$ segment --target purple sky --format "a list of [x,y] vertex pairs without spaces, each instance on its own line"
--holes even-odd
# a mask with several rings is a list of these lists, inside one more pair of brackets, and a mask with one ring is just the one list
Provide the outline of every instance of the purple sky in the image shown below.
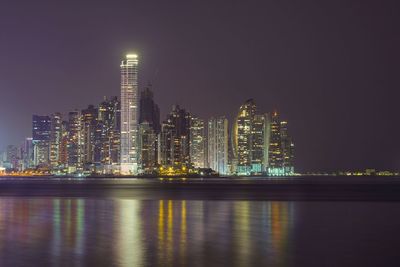
[[140,83],[142,88],[150,79],[154,85],[155,96],[164,117],[173,103],[177,103],[201,117],[207,118],[213,115],[225,115],[231,119],[243,101],[254,97],[261,113],[277,108],[288,121],[296,144],[296,166],[299,171],[374,167],[400,169],[400,127],[398,102],[400,49],[398,5],[395,1],[230,1],[70,1],[39,0],[35,1],[1,0],[0,9],[0,148],[10,143],[17,144],[31,133],[31,114],[49,114],[56,111],[66,112],[75,108],[83,108],[89,104],[97,104],[104,96],[119,95],[119,63],[125,52],[137,52],[140,56]]

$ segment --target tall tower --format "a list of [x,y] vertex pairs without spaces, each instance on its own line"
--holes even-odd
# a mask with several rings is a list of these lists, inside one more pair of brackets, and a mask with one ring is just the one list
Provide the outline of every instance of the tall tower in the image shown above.
[[76,110],[69,112],[68,117],[68,131],[67,152],[68,172],[71,173],[82,170],[83,164],[83,147],[82,128],[81,111]]
[[140,102],[139,123],[141,123],[148,122],[150,127],[151,127],[157,135],[160,131],[161,129],[160,118],[160,111],[158,105],[155,103],[154,98],[153,92],[151,90],[151,84],[149,84],[140,94]]
[[282,167],[283,163],[282,150],[281,127],[281,125],[278,113],[276,111],[274,112],[273,112],[271,117],[270,132],[269,156],[269,166],[268,171],[270,175],[283,175]]
[[50,144],[51,122],[51,118],[48,116],[44,116],[32,115],[32,133],[34,149],[34,166],[49,166],[50,150]]
[[190,163],[190,130],[191,114],[184,109],[181,109],[178,105],[174,105],[171,113],[167,116],[167,120],[163,122],[162,126],[162,130],[159,136],[159,164],[168,166],[181,164],[185,165]]
[[190,124],[190,156],[191,162],[195,168],[205,168],[206,166],[205,161],[206,163],[206,157],[205,153],[206,145],[205,129],[204,120],[194,116],[192,116]]
[[138,56],[135,54],[127,54],[125,60],[122,61],[120,66],[121,76],[121,174],[138,174],[138,129],[139,115],[138,108],[139,104],[138,97]]
[[60,113],[55,113],[50,116],[51,120],[51,124],[50,143],[50,163],[53,168],[57,168],[60,164],[60,149],[62,134],[62,118]]
[[229,173],[228,168],[228,120],[224,117],[219,117],[217,118],[210,118],[208,122],[208,161],[209,167],[219,173],[224,175]]
[[249,175],[251,171],[252,155],[252,129],[255,113],[256,115],[256,107],[255,103],[253,99],[249,99],[241,106],[237,117],[235,122],[234,133],[234,152],[237,159],[237,173],[241,175]]

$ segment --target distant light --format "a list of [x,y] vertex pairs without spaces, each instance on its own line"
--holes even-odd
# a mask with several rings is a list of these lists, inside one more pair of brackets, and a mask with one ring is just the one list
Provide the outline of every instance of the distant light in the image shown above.
[[137,59],[138,57],[138,55],[136,54],[127,54],[126,57],[128,59]]

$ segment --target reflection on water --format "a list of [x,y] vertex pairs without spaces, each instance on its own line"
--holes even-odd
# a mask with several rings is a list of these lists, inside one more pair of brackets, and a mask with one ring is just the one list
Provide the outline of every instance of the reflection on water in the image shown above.
[[36,198],[1,198],[0,203],[0,264],[11,266],[28,265],[34,261],[37,265],[48,265],[85,266],[89,265],[146,266],[182,266],[223,265],[230,266],[269,265],[282,266],[286,264],[292,230],[295,223],[295,203],[285,202],[218,201],[154,200],[143,201],[135,200],[65,199]]
[[226,201],[178,200],[146,200],[111,198],[13,197],[0,197],[0,266],[208,266],[398,266],[400,241],[398,230],[400,223],[400,202],[346,201],[307,201],[303,202],[277,201],[244,201],[232,200]]

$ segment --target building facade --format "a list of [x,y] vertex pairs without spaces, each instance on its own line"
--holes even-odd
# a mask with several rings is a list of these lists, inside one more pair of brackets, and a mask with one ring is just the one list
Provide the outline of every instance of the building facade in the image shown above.
[[206,131],[204,120],[193,116],[190,122],[190,158],[191,162],[195,168],[206,168],[206,140],[205,129]]
[[51,119],[49,116],[45,116],[33,115],[32,120],[32,133],[34,152],[34,166],[49,167],[50,161],[50,143],[51,123]]
[[139,151],[140,173],[153,173],[157,163],[157,135],[152,127],[149,122],[144,122],[139,125]]
[[213,118],[209,119],[208,124],[208,160],[208,166],[212,169],[220,174],[224,175],[229,174],[228,163],[228,120],[224,117],[220,117],[218,118]]
[[121,63],[120,67],[121,75],[121,152],[120,150],[121,170],[122,174],[138,174],[138,133],[139,115],[138,86],[138,56],[134,54],[129,54]]
[[68,172],[71,173],[83,170],[83,145],[82,126],[82,122],[81,115],[80,111],[73,111],[68,113],[68,140],[67,144],[68,164]]
[[62,130],[63,130],[62,125],[62,115],[59,113],[55,113],[50,116],[51,118],[51,123],[50,144],[50,164],[52,168],[56,168],[60,166],[61,164],[61,152]]
[[177,105],[175,105],[165,121],[162,124],[162,129],[159,135],[159,164],[167,166],[178,165],[190,165],[190,128],[191,114],[184,109],[182,109]]
[[100,130],[100,160],[103,166],[114,166],[119,164],[120,158],[120,130],[121,132],[120,123],[121,120],[120,115],[120,103],[117,97],[113,97],[109,100],[105,99],[99,106],[98,117],[99,128]]
[[252,161],[252,141],[253,143],[252,131],[253,123],[256,112],[256,107],[255,103],[253,99],[249,99],[240,107],[239,112],[237,116],[235,121],[234,132],[234,153],[237,160],[237,173],[240,175],[248,175],[251,173]]

